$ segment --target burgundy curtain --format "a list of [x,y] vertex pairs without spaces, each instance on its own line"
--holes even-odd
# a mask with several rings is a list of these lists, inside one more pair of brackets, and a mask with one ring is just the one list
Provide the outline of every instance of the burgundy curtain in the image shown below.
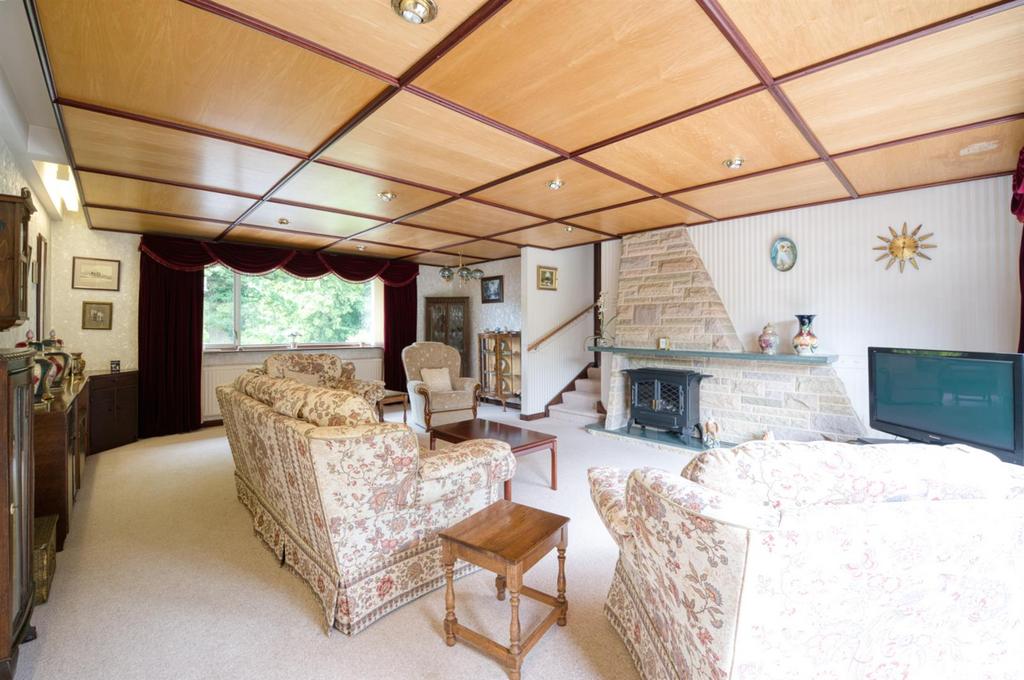
[[[1011,188],[1011,211],[1020,222],[1024,223],[1024,146],[1019,153],[1017,167],[1012,177]],[[1018,347],[1017,352],[1024,353],[1024,239],[1022,239],[1021,249],[1019,257],[1019,283],[1022,296],[1022,303]]]
[[140,256],[139,323],[139,429],[141,438],[196,430],[201,424],[200,386],[202,358],[202,321],[204,277],[202,270],[184,271],[167,268],[149,257]]
[[313,278],[332,273],[350,282],[364,282],[379,276],[385,284],[384,314],[385,334],[384,361],[386,384],[395,389],[405,389],[404,371],[401,361],[401,350],[416,340],[416,279],[419,267],[415,263],[384,260],[332,253],[302,251],[147,235],[142,237],[139,313],[140,432],[143,437],[190,431],[201,426],[201,388],[203,269],[210,264],[220,263],[240,273],[261,274],[280,268],[301,278]]
[[404,286],[385,286],[384,296],[384,378],[387,389],[406,391],[406,377],[401,356],[402,349],[416,341],[417,295],[416,281],[414,277],[411,282]]

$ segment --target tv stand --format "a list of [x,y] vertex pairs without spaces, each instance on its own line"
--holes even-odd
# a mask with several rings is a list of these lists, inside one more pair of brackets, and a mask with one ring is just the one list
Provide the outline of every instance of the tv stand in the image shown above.
[[907,439],[870,438],[866,437],[861,437],[852,441],[851,443],[859,445],[893,444],[898,444],[921,443],[919,442],[913,442]]

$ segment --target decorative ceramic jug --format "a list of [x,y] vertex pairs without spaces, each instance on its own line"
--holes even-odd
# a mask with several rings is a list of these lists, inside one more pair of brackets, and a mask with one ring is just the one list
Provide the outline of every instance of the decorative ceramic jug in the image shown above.
[[45,357],[37,354],[34,360],[35,364],[33,371],[34,399],[35,403],[52,400],[53,396],[49,391],[49,374],[53,368],[53,364]]
[[762,354],[771,355],[776,355],[780,341],[779,335],[772,324],[768,323],[763,328],[762,332],[758,337],[758,346]]
[[793,347],[797,355],[809,355],[814,353],[818,346],[818,339],[811,328],[816,314],[802,314],[796,316],[800,325],[800,330],[793,339]]
[[57,388],[61,388],[70,371],[71,357],[68,353],[60,350],[49,350],[45,352],[46,358],[53,364],[54,368],[50,374],[52,387]]
[[71,354],[73,362],[72,373],[72,377],[77,378],[81,378],[85,372],[86,362],[82,355],[82,352],[72,352]]

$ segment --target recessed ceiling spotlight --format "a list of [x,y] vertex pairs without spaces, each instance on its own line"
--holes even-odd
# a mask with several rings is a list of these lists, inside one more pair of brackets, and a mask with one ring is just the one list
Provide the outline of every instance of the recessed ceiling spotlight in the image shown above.
[[290,220],[287,219],[287,218],[282,217],[278,218],[277,223],[280,225],[286,225],[290,224]]
[[392,0],[391,5],[396,14],[409,23],[418,25],[428,23],[436,17],[438,10],[436,3],[432,0]]
[[564,229],[565,232],[570,232],[574,231],[574,227],[572,226],[565,226]]
[[547,187],[552,190],[556,190],[556,191],[560,189],[564,186],[564,182],[560,179],[556,178],[548,182]]
[[366,247],[365,245],[360,244],[356,246],[356,249],[359,251],[365,251]]
[[398,195],[396,193],[389,191],[383,191],[385,192],[380,192],[376,195],[380,200],[386,203],[390,202],[397,198]]
[[744,163],[744,158],[737,156],[723,161],[723,165],[728,168],[732,170],[736,170],[742,167]]

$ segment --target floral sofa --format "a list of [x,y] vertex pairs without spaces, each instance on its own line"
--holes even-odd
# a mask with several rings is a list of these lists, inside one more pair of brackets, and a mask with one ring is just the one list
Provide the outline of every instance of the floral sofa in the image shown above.
[[289,352],[273,354],[264,360],[262,372],[274,378],[290,378],[302,383],[318,386],[345,390],[357,394],[365,399],[373,406],[384,396],[385,386],[383,381],[373,380],[362,380],[355,378],[355,365],[329,353],[311,353]]
[[[475,378],[459,377],[461,370],[461,358],[458,350],[441,342],[417,342],[403,349],[402,357],[407,379],[407,385],[413,422],[429,431],[434,426],[476,418],[480,395],[480,384]],[[432,389],[426,382],[422,373],[423,369],[447,369],[451,389]]]
[[[352,635],[392,610],[444,583],[437,533],[501,498],[503,482],[514,475],[515,462],[507,443],[479,439],[436,451],[420,450],[416,435],[405,425],[378,422],[372,408],[363,398],[348,392],[303,384],[291,379],[246,372],[232,384],[216,388],[234,464],[238,498],[252,512],[255,531],[279,559],[304,579],[322,605],[326,625]],[[472,571],[471,564],[458,568],[458,576]]]
[[700,454],[678,476],[654,468],[627,472],[599,467],[589,471],[593,502],[621,551],[604,611],[626,644],[644,678],[700,680],[795,680],[802,679],[931,680],[960,678],[1003,680],[1022,677],[1024,657],[1024,470],[971,447],[906,444],[859,446],[832,443],[756,442]]

